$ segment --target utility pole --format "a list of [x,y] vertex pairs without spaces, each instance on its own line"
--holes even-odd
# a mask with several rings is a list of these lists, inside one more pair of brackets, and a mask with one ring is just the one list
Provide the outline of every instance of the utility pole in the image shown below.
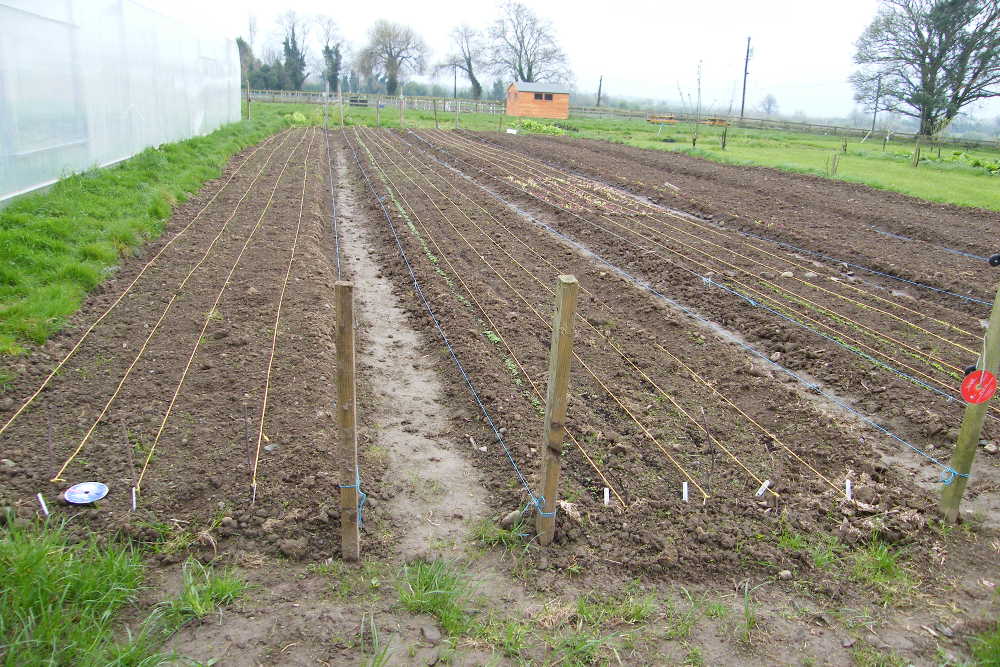
[[601,103],[602,93],[603,75],[601,75],[599,81],[599,85],[597,95],[596,106],[599,107]]
[[751,38],[747,37],[747,46],[745,60],[741,106],[740,119],[744,118],[746,91],[746,84],[748,73],[748,66],[750,55],[750,44]]
[[877,80],[877,85],[873,108],[873,117],[871,130],[872,134],[875,130],[878,108],[881,92],[881,76],[880,74]]

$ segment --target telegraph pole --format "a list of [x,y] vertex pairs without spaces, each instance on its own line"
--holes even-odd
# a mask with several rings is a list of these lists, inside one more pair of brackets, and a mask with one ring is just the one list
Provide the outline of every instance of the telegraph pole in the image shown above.
[[746,88],[746,84],[748,73],[748,66],[750,55],[750,44],[751,38],[747,37],[747,44],[745,60],[741,106],[740,119],[744,119]]

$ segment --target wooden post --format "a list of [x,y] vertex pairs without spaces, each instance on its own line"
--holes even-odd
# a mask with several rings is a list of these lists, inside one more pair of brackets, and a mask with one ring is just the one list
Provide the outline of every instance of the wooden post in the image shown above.
[[498,121],[497,134],[501,133],[504,114],[501,110],[498,116]]
[[434,99],[433,102],[433,111],[434,115],[435,129],[440,129],[438,119],[436,99]]
[[459,117],[461,112],[461,104],[456,97],[455,103],[456,107],[455,112],[455,129],[458,129],[460,125],[460,121]]
[[345,123],[345,113],[343,97],[343,92],[338,79],[337,86],[338,98],[338,102],[340,110],[340,115],[341,127],[344,127]]
[[917,168],[919,164],[921,150],[920,145],[920,136],[919,133],[916,137],[914,151],[912,156],[911,165],[912,167]]
[[399,120],[399,124],[400,128],[404,128],[404,119],[405,99],[402,93],[399,98],[399,113],[400,111]]
[[576,300],[579,283],[573,275],[559,275],[556,293],[556,310],[554,314],[549,359],[549,368],[544,427],[544,443],[542,459],[542,480],[543,510],[537,514],[536,531],[541,545],[547,545],[552,542],[555,532],[555,511],[557,506],[559,477],[567,408],[567,393],[572,353]]
[[725,126],[723,132],[721,142],[721,150],[725,150],[726,149],[727,137],[728,126]]
[[357,561],[359,557],[359,525],[358,504],[360,488],[358,483],[356,421],[354,328],[353,315],[353,282],[337,281],[335,285],[336,312],[337,395],[338,457],[340,461],[340,505],[342,558],[346,561]]
[[381,99],[380,95],[376,100],[376,123],[377,127],[380,127],[380,119]]
[[[954,522],[958,519],[960,502],[968,482],[968,478],[981,434],[983,423],[990,401],[967,405],[955,449],[950,462],[951,468],[960,474],[954,476],[949,484],[943,486],[940,504],[940,512],[947,521]],[[1000,288],[998,288],[985,337],[984,353],[985,357],[977,367],[996,375],[1000,366]]]

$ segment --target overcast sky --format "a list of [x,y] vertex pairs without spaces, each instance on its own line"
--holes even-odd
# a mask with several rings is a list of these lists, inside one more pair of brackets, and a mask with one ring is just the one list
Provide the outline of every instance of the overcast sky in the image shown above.
[[[743,60],[748,35],[753,41],[747,92],[747,109],[755,109],[767,93],[775,95],[782,115],[801,111],[813,117],[846,116],[855,106],[847,78],[854,70],[854,43],[876,13],[878,0],[844,0],[834,3],[811,0],[721,0],[694,2],[640,2],[633,0],[599,3],[593,10],[577,0],[523,0],[537,15],[552,21],[558,41],[568,55],[578,91],[596,91],[599,76],[604,75],[604,93],[674,100],[697,97],[697,71],[702,63],[702,104],[720,111],[739,110]],[[341,35],[354,49],[361,48],[373,21],[383,18],[411,26],[432,49],[432,62],[442,59],[449,49],[449,30],[462,23],[484,29],[497,17],[497,3],[463,0],[339,2],[328,0],[215,0],[138,0],[143,4],[170,16],[199,23],[202,29],[230,37],[246,36],[249,16],[257,17],[256,51],[280,44],[277,16],[290,8],[303,16],[326,14],[337,20]],[[977,115],[1000,115],[1000,102],[967,110]],[[310,37],[315,56],[317,28]],[[484,84],[487,88],[492,77],[486,75]]]

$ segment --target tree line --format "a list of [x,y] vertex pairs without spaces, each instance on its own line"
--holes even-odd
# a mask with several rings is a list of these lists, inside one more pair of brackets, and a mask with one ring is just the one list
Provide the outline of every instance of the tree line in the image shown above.
[[[557,42],[553,25],[521,3],[508,0],[499,6],[498,17],[482,29],[464,24],[452,29],[446,56],[435,62],[431,60],[431,51],[424,40],[410,27],[386,20],[377,20],[370,29],[365,43],[355,50],[340,37],[333,19],[326,16],[307,18],[288,10],[278,20],[283,36],[280,49],[264,49],[260,55],[255,53],[256,23],[251,18],[247,38],[237,37],[243,84],[256,89],[282,90],[325,89],[331,91],[419,95],[457,95],[459,78],[463,85],[462,93],[474,99],[504,99],[509,81],[572,83],[573,78],[566,55]],[[454,78],[452,88],[406,80],[409,76],[428,73],[435,75],[452,74]],[[319,30],[319,47],[317,55],[307,45],[310,30]],[[493,80],[488,88],[483,87],[488,78]]]

